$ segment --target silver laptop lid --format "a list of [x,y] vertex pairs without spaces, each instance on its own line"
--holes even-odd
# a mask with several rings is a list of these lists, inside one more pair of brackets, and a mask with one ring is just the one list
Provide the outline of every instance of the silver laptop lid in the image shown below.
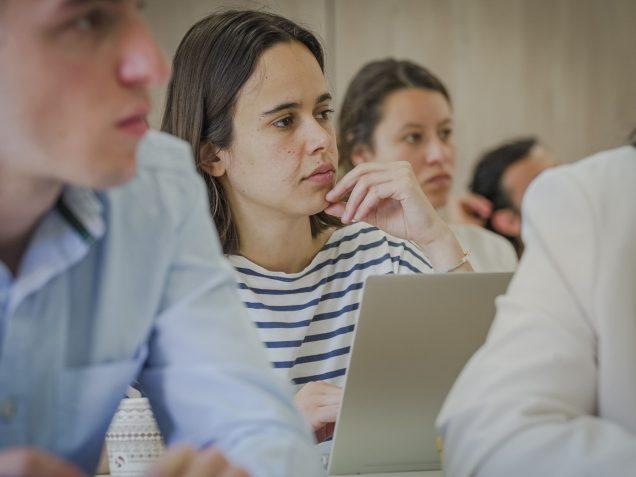
[[484,341],[495,312],[494,298],[504,293],[511,277],[511,273],[456,273],[400,276],[393,275],[369,277],[365,284],[362,303],[348,369],[343,400],[336,426],[329,468],[329,475],[383,472],[393,472],[440,469],[440,463],[436,442],[437,434],[434,423],[448,392],[464,365]]

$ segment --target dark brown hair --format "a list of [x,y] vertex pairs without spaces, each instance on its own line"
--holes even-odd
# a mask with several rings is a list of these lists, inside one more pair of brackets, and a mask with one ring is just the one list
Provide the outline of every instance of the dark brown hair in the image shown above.
[[351,157],[355,146],[364,145],[373,149],[373,134],[381,118],[381,109],[385,99],[388,95],[398,90],[412,88],[420,88],[441,93],[451,105],[451,98],[445,86],[435,75],[425,68],[408,60],[398,60],[391,58],[370,62],[364,65],[355,76],[348,87],[342,104],[338,124],[338,144],[341,174],[349,171],[353,166]]
[[[211,213],[217,227],[224,253],[233,254],[238,253],[240,239],[227,197],[219,180],[205,172],[201,165],[205,159],[201,153],[202,146],[208,142],[217,150],[229,148],[233,140],[233,119],[237,97],[241,88],[251,76],[261,55],[275,44],[297,41],[303,45],[312,53],[324,74],[323,50],[317,38],[308,30],[281,16],[266,12],[249,10],[230,10],[208,16],[193,25],[181,41],[173,61],[173,74],[168,86],[166,107],[162,123],[162,130],[187,141],[192,147],[198,172],[203,176],[207,186]],[[310,217],[312,235],[316,236],[321,231],[331,226],[340,225],[338,220],[322,212]]]

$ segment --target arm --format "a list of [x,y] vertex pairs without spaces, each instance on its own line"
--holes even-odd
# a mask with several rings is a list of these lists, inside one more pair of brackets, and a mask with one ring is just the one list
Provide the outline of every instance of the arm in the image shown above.
[[498,299],[496,319],[485,345],[471,360],[453,388],[438,420],[444,443],[447,474],[453,476],[526,476],[547,475],[570,476],[623,476],[628,468],[636,468],[636,437],[614,422],[596,417],[597,368],[595,319],[592,299],[598,267],[598,242],[592,209],[584,190],[567,175],[555,172],[543,177],[532,186],[524,205],[524,240],[527,247],[519,269],[505,297]]
[[231,268],[221,255],[219,244],[208,215],[205,191],[198,179],[192,181],[192,195],[187,200],[189,212],[179,230],[179,237],[172,266],[167,278],[161,310],[150,338],[146,365],[140,376],[140,385],[149,398],[168,444],[179,442],[201,447],[211,445],[222,451],[229,459],[248,470],[253,476],[322,475],[321,467],[307,431],[292,403],[290,390],[275,377],[267,362],[261,343],[238,298]]

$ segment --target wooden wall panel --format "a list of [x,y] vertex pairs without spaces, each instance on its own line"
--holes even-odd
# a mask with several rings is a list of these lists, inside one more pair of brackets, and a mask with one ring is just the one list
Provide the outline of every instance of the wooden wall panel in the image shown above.
[[629,0],[361,0],[335,0],[335,48],[336,92],[341,97],[351,76],[367,61],[388,56],[413,59],[437,73],[448,86],[454,99],[456,134],[460,164],[457,188],[464,188],[477,155],[486,148],[512,136],[536,133],[552,148],[558,160],[568,162],[622,142],[636,123],[636,32],[633,25],[636,20],[636,2]]
[[[323,0],[310,1],[282,0],[152,0],[146,3],[145,16],[159,43],[168,58],[172,58],[183,36],[194,23],[205,16],[215,11],[228,8],[243,8],[262,9],[285,15],[297,22],[304,24],[313,31],[326,43],[327,27],[325,4]],[[159,127],[161,119],[165,96],[165,88],[159,88],[152,93],[154,106],[150,119],[152,127]]]
[[[454,102],[460,167],[457,188],[462,188],[478,155],[483,149],[512,136],[537,133],[551,147],[560,161],[569,162],[601,149],[621,143],[636,123],[636,1],[630,0],[273,0],[266,1],[154,0],[148,3],[148,19],[166,52],[171,55],[188,27],[203,15],[223,6],[266,8],[285,15],[310,27],[323,39],[327,55],[328,78],[338,104],[352,75],[367,61],[390,56],[412,59],[427,66],[440,76],[450,89]],[[158,111],[151,122],[158,124]],[[160,101],[161,91],[155,95]]]

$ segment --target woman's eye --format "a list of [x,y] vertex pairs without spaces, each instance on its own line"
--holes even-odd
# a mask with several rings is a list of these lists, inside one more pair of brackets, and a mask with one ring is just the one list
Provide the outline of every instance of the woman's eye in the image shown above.
[[410,144],[414,144],[419,143],[423,136],[419,133],[412,133],[410,134],[409,134],[404,137],[404,141]]
[[439,134],[441,139],[444,141],[448,140],[452,135],[453,131],[451,128],[446,128],[448,129],[443,129]]
[[322,111],[317,114],[317,118],[324,121],[327,121],[331,119],[331,115],[335,112],[334,111],[333,109],[327,109]]
[[290,115],[285,117],[278,120],[273,123],[274,126],[281,129],[286,128],[292,125],[293,123],[293,119]]

